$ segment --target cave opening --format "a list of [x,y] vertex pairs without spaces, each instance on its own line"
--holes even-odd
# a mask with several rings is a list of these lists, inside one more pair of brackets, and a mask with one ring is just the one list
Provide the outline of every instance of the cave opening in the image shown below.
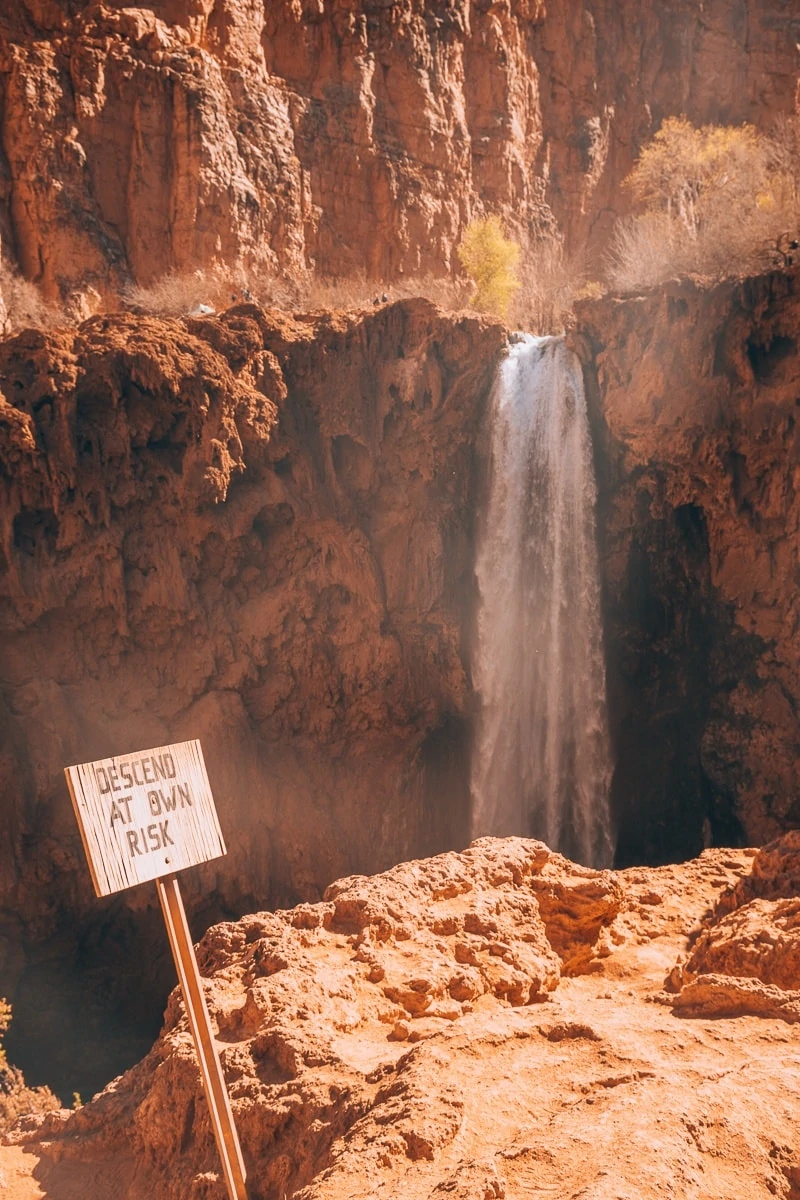
[[609,713],[615,764],[610,797],[618,833],[615,866],[658,865],[690,859],[710,845],[742,845],[742,832],[734,813],[734,798],[714,783],[707,770],[704,736],[719,697],[734,687],[749,652],[742,634],[736,630],[731,614],[718,602],[711,578],[707,524],[703,508],[690,502],[653,513],[652,492],[643,485],[635,497],[636,520],[627,544],[625,566],[620,578],[606,586],[606,635]]
[[785,372],[792,372],[797,353],[797,344],[794,338],[781,334],[776,334],[767,341],[750,338],[746,344],[747,355],[756,381],[766,387],[782,382]]
[[[49,1086],[65,1107],[72,1107],[77,1095],[84,1102],[103,1089],[110,1081],[146,1056],[161,1030],[167,998],[178,982],[154,888],[143,885],[135,890],[134,905],[130,907],[122,895],[100,903],[98,909],[73,925],[65,920],[59,933],[45,940],[21,937],[19,948],[25,958],[7,998],[12,1006],[12,1022],[2,1042],[9,1062],[22,1070],[28,1087]],[[198,940],[210,925],[244,915],[211,895],[193,903],[187,898],[187,911],[194,940]]]
[[25,962],[10,996],[13,1017],[4,1044],[9,1061],[22,1070],[28,1087],[48,1086],[66,1106],[71,1106],[76,1093],[85,1101],[146,1054],[158,1034],[167,997],[175,981],[166,935],[155,911],[134,912],[115,904],[112,910],[42,942],[25,941]]
[[[731,797],[714,785],[704,765],[703,731],[713,711],[716,694],[732,688],[749,661],[750,649],[715,596],[711,578],[706,517],[701,507],[690,502],[671,509],[653,505],[652,489],[642,485],[636,496],[635,519],[627,535],[624,572],[616,582],[605,579],[604,613],[610,730],[615,764],[610,796],[617,833],[616,867],[655,865],[692,858],[708,844],[742,844]],[[15,1017],[5,1041],[10,1061],[23,1070],[29,1086],[47,1084],[69,1106],[76,1091],[85,1100],[145,1055],[160,1031],[166,999],[177,981],[155,896],[130,908],[121,897],[44,943],[26,942],[25,963],[10,997]],[[420,823],[416,857],[467,846],[470,836],[470,751],[473,734],[471,717],[453,712],[423,743],[418,757]],[[244,914],[218,897],[187,905],[195,939],[215,922]],[[599,506],[601,544],[610,538],[603,494]]]

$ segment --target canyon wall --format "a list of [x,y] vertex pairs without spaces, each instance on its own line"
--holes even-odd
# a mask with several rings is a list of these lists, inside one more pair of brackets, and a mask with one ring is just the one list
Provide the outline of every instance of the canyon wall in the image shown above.
[[452,0],[448,3],[370,0],[156,0],[142,7],[77,0],[21,0],[0,12],[0,239],[4,254],[51,297],[69,298],[84,313],[131,279],[146,283],[169,270],[184,272],[216,261],[245,264],[249,271],[299,274],[310,267],[329,277],[363,271],[377,280],[450,272],[465,223],[481,210],[497,211],[524,241],[559,222],[571,250],[598,257],[616,212],[626,203],[618,188],[640,148],[668,114],[685,114],[693,120],[765,125],[795,106],[800,19],[791,0],[710,0],[701,8],[687,0],[643,7],[637,0]]
[[[475,609],[474,528],[484,503],[488,448],[482,408],[506,336],[500,325],[469,316],[447,317],[422,300],[357,314],[286,317],[243,304],[208,320],[161,321],[131,316],[94,317],[69,333],[26,332],[0,344],[0,747],[0,976],[20,1014],[8,1040],[33,1081],[67,1082],[86,1027],[119,1058],[87,1069],[87,1090],[146,1047],[171,974],[153,896],[147,888],[98,904],[93,897],[61,771],[64,764],[198,735],[203,743],[231,854],[186,878],[196,925],[286,900],[316,899],[329,880],[467,842],[469,756],[475,704],[469,668]],[[684,859],[708,844],[761,843],[800,822],[795,793],[798,744],[798,532],[800,321],[797,276],[790,272],[704,290],[676,282],[643,297],[582,302],[571,338],[583,361],[595,438],[611,728],[616,763],[612,797],[620,864]]]
[[[171,973],[153,896],[147,888],[99,904],[94,901],[61,771],[67,763],[198,735],[203,743],[231,854],[186,878],[196,925],[286,900],[316,899],[329,880],[467,842],[470,741],[476,702],[468,669],[475,610],[474,526],[484,505],[488,446],[482,408],[506,336],[500,325],[467,315],[446,317],[425,301],[409,301],[350,316],[320,314],[291,318],[243,304],[214,319],[166,321],[129,316],[94,317],[69,333],[26,332],[0,344],[0,672],[0,974],[19,1015],[8,1042],[32,1081],[66,1087],[88,1027],[103,1061],[80,1051],[88,1091],[147,1047]],[[791,272],[704,290],[676,282],[643,297],[582,302],[571,341],[583,360],[595,438],[611,728],[616,764],[612,798],[620,864],[686,858],[706,844],[760,843],[800,822],[795,793],[798,740],[798,431],[800,299]]]
[[[352,317],[322,316],[293,320],[242,305],[211,321],[164,322],[126,316],[96,317],[67,333],[28,332],[0,344],[0,782],[0,975],[18,1014],[8,1042],[11,1053],[27,1035],[25,1021],[48,1028],[37,1040],[51,1081],[60,1082],[59,1055],[74,1056],[69,1020],[88,1030],[115,1008],[119,1017],[157,1019],[169,975],[152,887],[95,902],[62,773],[63,765],[191,737],[201,738],[230,855],[185,877],[197,924],[285,899],[316,899],[329,880],[353,871],[369,871],[467,838],[469,685],[464,633],[473,604],[472,547],[477,432],[483,403],[505,336],[501,326],[475,317],[446,318],[423,300]],[[86,991],[67,1004],[73,967]]]
[[677,282],[642,297],[580,304],[574,344],[583,357],[594,416],[600,492],[599,521],[606,596],[609,700],[617,762],[613,801],[620,826],[619,861],[667,861],[699,852],[704,843],[758,844],[800,824],[796,765],[800,748],[800,539],[800,296],[796,272],[731,283],[708,292]]

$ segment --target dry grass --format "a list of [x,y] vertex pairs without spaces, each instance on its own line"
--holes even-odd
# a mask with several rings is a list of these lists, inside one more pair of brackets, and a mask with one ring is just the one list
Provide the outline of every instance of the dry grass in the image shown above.
[[34,328],[45,329],[65,324],[65,314],[57,307],[45,302],[36,286],[22,277],[15,269],[5,262],[0,261],[0,335],[8,336],[24,328]]
[[[216,264],[210,268],[181,274],[169,273],[148,287],[133,285],[124,290],[124,305],[142,313],[165,316],[184,316],[203,304],[219,312],[240,300],[250,300],[264,307],[290,312],[325,310],[363,311],[394,300],[424,297],[446,311],[462,311],[473,306],[474,285],[470,280],[428,275],[381,283],[359,274],[337,279],[322,278],[311,272],[295,280],[265,272]],[[564,253],[562,240],[554,234],[533,244],[521,253],[520,284],[507,317],[513,326],[537,333],[560,332],[572,302],[586,285],[584,272]]]
[[430,276],[413,277],[388,284],[382,284],[361,275],[338,280],[327,280],[310,277],[302,291],[302,307],[312,309],[344,309],[357,310],[372,307],[377,304],[416,297],[424,297],[445,310],[459,310],[466,307],[470,288],[446,278]]
[[125,305],[138,311],[165,316],[185,315],[203,304],[219,311],[240,300],[251,300],[266,308],[275,308],[291,312],[321,309],[358,310],[372,307],[378,303],[416,296],[426,297],[441,307],[452,309],[464,307],[468,289],[447,279],[428,277],[404,280],[389,284],[381,284],[362,275],[338,279],[322,279],[310,272],[296,280],[268,273],[217,264],[209,268],[182,274],[169,273],[150,286],[130,285],[122,296]]
[[677,230],[665,213],[649,213],[619,221],[616,225],[608,251],[606,275],[612,287],[623,292],[653,287],[672,276],[688,273],[690,266],[684,247],[680,246]]
[[236,268],[228,268],[220,264],[214,264],[209,268],[201,268],[185,273],[169,272],[149,285],[130,284],[122,290],[121,299],[126,306],[140,312],[164,316],[178,316],[187,314],[202,304],[215,309],[226,308],[237,299],[244,285],[242,273]]
[[692,276],[710,284],[732,277],[743,277],[792,263],[790,244],[800,225],[797,213],[792,209],[779,206],[747,213],[732,211],[721,205],[718,212],[713,213],[694,237],[666,214],[646,214],[618,222],[609,249],[606,267],[607,282],[615,289],[624,293],[651,288],[671,278]]
[[580,263],[566,254],[561,236],[554,232],[531,244],[523,253],[520,271],[521,286],[511,310],[511,319],[515,327],[540,335],[561,333],[568,321],[568,315],[573,303],[587,286],[585,270]]

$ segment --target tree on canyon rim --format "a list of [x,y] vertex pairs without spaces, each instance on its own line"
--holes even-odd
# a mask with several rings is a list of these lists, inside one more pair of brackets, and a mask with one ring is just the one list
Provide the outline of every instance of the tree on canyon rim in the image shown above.
[[708,125],[697,128],[684,118],[668,118],[640,155],[623,185],[643,207],[644,212],[618,224],[610,249],[608,273],[611,284],[623,290],[652,286],[674,275],[696,274],[714,280],[764,269],[782,262],[781,242],[795,236],[800,216],[800,130],[790,120],[768,137],[749,125],[731,127]]
[[506,237],[500,219],[493,215],[470,223],[458,248],[459,259],[473,282],[475,290],[470,303],[477,311],[490,313],[506,319],[513,298],[520,286],[518,275],[520,248],[516,242]]

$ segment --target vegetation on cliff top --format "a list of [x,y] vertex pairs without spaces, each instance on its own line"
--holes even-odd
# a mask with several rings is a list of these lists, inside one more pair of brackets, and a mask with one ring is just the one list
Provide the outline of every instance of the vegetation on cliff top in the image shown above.
[[500,220],[497,216],[491,215],[486,218],[475,220],[468,225],[458,249],[459,260],[475,286],[470,303],[477,311],[489,313],[505,319],[508,315],[513,297],[520,287],[518,272],[520,256],[520,248],[518,243],[506,237]]
[[612,286],[625,292],[650,287],[672,277],[694,275],[716,282],[724,278],[754,274],[778,265],[791,265],[793,244],[800,227],[800,118],[786,119],[768,136],[749,125],[730,127],[708,125],[697,128],[683,118],[669,118],[642,152],[623,185],[643,208],[639,214],[618,224],[609,250],[607,275]]
[[130,281],[117,298],[94,295],[92,304],[62,309],[43,300],[36,286],[7,263],[0,263],[0,334],[23,328],[73,324],[91,311],[121,303],[135,311],[166,316],[183,316],[202,306],[218,311],[243,298],[288,311],[358,308],[414,296],[425,296],[449,311],[470,307],[536,333],[558,332],[576,298],[611,288],[625,293],[651,288],[670,278],[690,276],[712,283],[793,264],[800,228],[800,116],[782,118],[767,135],[748,125],[695,127],[684,117],[668,117],[650,142],[645,145],[623,185],[639,208],[639,212],[618,222],[604,257],[602,279],[587,285],[585,269],[573,262],[556,225],[522,234],[520,242],[507,235],[499,216],[493,213],[467,224],[457,251],[462,273],[447,277],[428,275],[380,282],[361,274],[342,279],[324,279],[309,270],[302,275],[284,276],[217,260],[187,272],[169,272],[145,285]]

